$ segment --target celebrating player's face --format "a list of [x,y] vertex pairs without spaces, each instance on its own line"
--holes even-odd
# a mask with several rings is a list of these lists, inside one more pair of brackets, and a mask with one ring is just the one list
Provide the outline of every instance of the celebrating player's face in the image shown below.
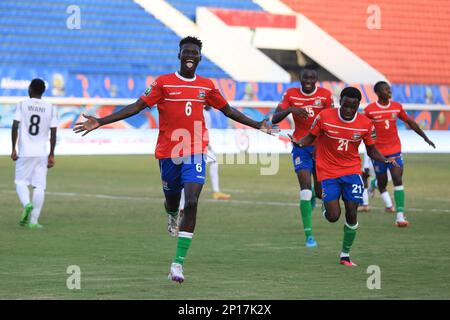
[[301,85],[303,92],[308,93],[312,93],[315,89],[315,85],[317,81],[317,73],[313,70],[306,70],[302,73],[301,80]]
[[359,107],[359,100],[355,98],[352,98],[345,96],[341,99],[340,103],[341,107],[340,108],[340,114],[343,119],[348,120],[352,120],[354,117]]
[[383,100],[390,100],[392,95],[390,86],[387,84],[382,84],[378,90],[377,94],[380,99]]
[[188,43],[182,46],[179,55],[179,57],[181,64],[180,70],[182,74],[185,73],[194,73],[201,58],[200,48],[197,45]]

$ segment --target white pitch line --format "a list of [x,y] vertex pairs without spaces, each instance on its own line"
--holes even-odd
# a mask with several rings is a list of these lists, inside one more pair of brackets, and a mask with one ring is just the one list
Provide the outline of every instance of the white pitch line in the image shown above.
[[[158,202],[162,201],[162,198],[142,197],[118,196],[111,195],[97,194],[90,194],[67,192],[46,192],[46,194],[58,196],[77,197],[95,198],[102,199],[115,200],[138,201],[152,201]],[[298,207],[299,203],[289,202],[263,201],[243,200],[219,200],[205,199],[200,201],[212,203],[225,204],[234,204],[238,205],[242,204],[257,205],[264,205],[290,207]],[[407,208],[407,211],[414,212],[430,211],[431,212],[450,212],[450,209],[441,209],[431,208],[427,209],[415,208]],[[2,189],[0,193],[7,194],[15,194],[15,191]],[[374,209],[383,209],[385,208],[379,207],[371,207]]]

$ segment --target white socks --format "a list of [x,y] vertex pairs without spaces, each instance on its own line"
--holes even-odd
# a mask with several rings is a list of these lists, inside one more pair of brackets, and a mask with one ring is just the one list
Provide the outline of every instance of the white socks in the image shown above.
[[33,199],[32,201],[33,205],[33,209],[31,213],[30,223],[32,224],[36,224],[38,223],[38,219],[40,215],[41,210],[43,206],[45,195],[45,191],[42,189],[35,188],[33,192]]
[[30,203],[30,193],[27,185],[25,184],[19,183],[21,184],[16,184],[16,189],[19,199],[23,206],[24,207],[28,204]]
[[364,206],[368,206],[369,205],[369,201],[368,190],[367,188],[364,188],[363,195],[363,204]]
[[391,208],[393,206],[391,198],[388,192],[389,191],[386,191],[382,193],[381,196],[385,204],[386,209],[387,208]]
[[212,187],[213,192],[218,192],[220,191],[219,186],[219,175],[218,171],[219,165],[216,160],[213,162],[209,164],[210,175]]
[[300,199],[304,201],[310,201],[312,198],[312,190],[306,189],[304,189],[300,191]]

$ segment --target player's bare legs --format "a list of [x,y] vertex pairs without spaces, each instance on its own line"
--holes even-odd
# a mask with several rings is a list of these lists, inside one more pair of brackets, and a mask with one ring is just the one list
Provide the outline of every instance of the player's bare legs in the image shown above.
[[[169,278],[173,281],[181,283],[184,279],[182,266],[190,246],[193,236],[196,223],[196,217],[197,213],[198,201],[203,185],[198,183],[184,183],[184,189],[185,197],[184,212],[179,225],[178,240],[176,252],[169,275]],[[178,211],[179,199],[176,208]]]
[[376,174],[378,188],[383,201],[384,201],[386,209],[385,210],[392,213],[396,211],[395,210],[393,206],[391,198],[386,188],[387,188],[388,180],[388,174],[386,173],[379,173],[381,174]]
[[304,231],[306,238],[306,247],[316,247],[317,245],[312,233],[312,208],[311,201],[312,197],[311,178],[311,170],[302,169],[297,172],[297,177],[301,188],[300,197],[300,208]]
[[193,233],[195,228],[197,211],[198,200],[203,186],[202,184],[194,183],[186,183],[184,186],[185,197],[184,214],[180,222],[179,226],[179,230],[182,231],[189,232]]
[[181,195],[181,191],[180,193],[172,194],[165,194],[165,199],[164,206],[167,213],[168,219],[168,231],[170,235],[174,237],[178,235],[178,216],[179,212],[178,209],[180,201]]
[[314,169],[313,173],[314,183],[314,187],[315,197],[321,199],[322,199],[322,186],[320,182],[318,182],[317,177],[316,171]]
[[401,227],[405,227],[409,224],[404,215],[405,194],[402,179],[403,171],[402,167],[396,167],[388,169],[390,170],[394,186],[394,196],[396,207],[397,214],[396,221],[396,226]]
[[339,199],[334,200],[328,201],[323,203],[324,205],[325,210],[323,210],[323,215],[328,221],[332,223],[337,222],[341,214],[341,210],[339,202]]

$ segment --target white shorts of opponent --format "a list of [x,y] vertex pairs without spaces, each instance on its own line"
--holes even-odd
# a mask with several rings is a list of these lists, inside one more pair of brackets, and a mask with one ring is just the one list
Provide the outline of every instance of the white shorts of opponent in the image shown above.
[[46,180],[48,168],[47,169],[48,157],[19,157],[16,162],[15,179],[15,183],[18,184],[32,185],[34,187],[46,190]]

